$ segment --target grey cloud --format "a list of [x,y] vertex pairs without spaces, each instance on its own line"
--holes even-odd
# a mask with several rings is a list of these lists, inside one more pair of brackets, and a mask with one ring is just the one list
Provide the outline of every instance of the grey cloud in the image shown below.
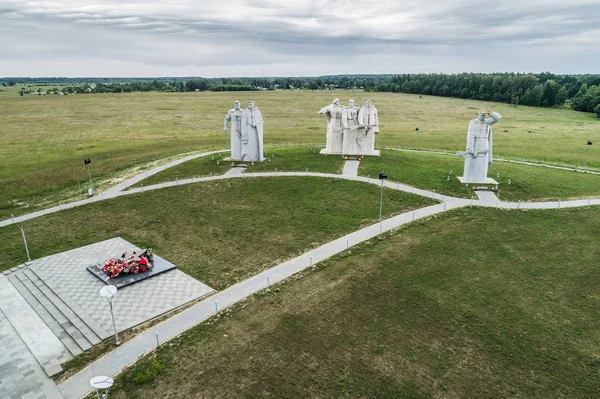
[[[0,62],[0,75],[18,75],[20,70],[9,70],[8,65],[25,65],[38,76],[46,75],[43,67],[56,61],[47,57],[59,52],[63,60],[60,65],[73,65],[68,69],[79,75],[102,75],[102,67],[92,68],[75,61],[83,58],[98,60],[101,65],[130,65],[123,75],[135,75],[135,65],[143,65],[145,70],[191,71],[194,76],[240,69],[235,75],[245,75],[249,67],[276,69],[293,75],[312,74],[321,67],[321,73],[358,73],[379,72],[386,73],[443,71],[447,72],[495,70],[490,60],[502,70],[570,70],[574,72],[593,69],[575,60],[589,59],[600,65],[600,56],[591,56],[588,52],[593,43],[585,38],[598,34],[599,9],[590,1],[573,0],[569,3],[530,0],[526,6],[512,0],[490,7],[489,3],[477,0],[441,2],[428,0],[398,3],[357,0],[353,1],[329,0],[283,2],[273,0],[249,3],[238,0],[221,1],[205,0],[200,5],[192,0],[167,3],[156,1],[120,3],[115,0],[109,0],[99,4],[88,4],[65,0],[52,2],[13,1],[0,4]],[[572,59],[557,59],[557,52],[573,42],[577,45]],[[37,71],[30,62],[39,64]]]

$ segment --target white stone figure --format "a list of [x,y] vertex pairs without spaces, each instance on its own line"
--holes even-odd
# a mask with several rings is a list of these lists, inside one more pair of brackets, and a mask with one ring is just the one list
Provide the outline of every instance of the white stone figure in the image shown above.
[[224,124],[223,133],[227,133],[228,128],[231,124],[230,146],[231,144],[231,159],[238,161],[242,159],[241,149],[242,147],[242,111],[240,107],[240,101],[235,100],[234,103],[234,109],[229,110],[225,118]]
[[359,155],[363,154],[363,142],[361,139],[364,134],[364,129],[360,128],[358,118],[359,108],[354,106],[355,101],[352,99],[349,100],[349,106],[344,108],[342,114],[343,138],[342,153],[346,155]]
[[319,114],[325,114],[327,118],[327,134],[326,147],[325,151],[321,151],[322,153],[329,154],[342,154],[343,133],[342,116],[343,108],[339,103],[340,99],[335,98],[331,104],[323,108],[319,111]]
[[366,105],[361,108],[358,115],[359,126],[364,127],[363,148],[363,155],[380,155],[375,150],[375,135],[379,133],[378,122],[378,117],[377,110],[370,99],[366,101]]
[[[497,184],[493,179],[487,178],[488,167],[492,164],[492,125],[499,121],[503,117],[499,114],[492,111],[480,111],[479,117],[470,121],[468,129],[467,140],[464,164],[464,171],[463,176],[458,179],[464,183]],[[489,114],[489,118],[485,117]]]
[[263,147],[263,120],[260,110],[255,106],[253,101],[248,101],[248,108],[242,113],[241,160],[249,162],[254,161],[262,162],[264,160]]

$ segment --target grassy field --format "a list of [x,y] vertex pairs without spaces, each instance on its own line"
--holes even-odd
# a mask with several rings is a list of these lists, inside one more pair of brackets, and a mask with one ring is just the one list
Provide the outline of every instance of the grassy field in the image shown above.
[[[264,163],[247,164],[246,173],[261,172],[278,172],[303,171],[330,173],[337,173],[343,170],[344,161],[338,156],[324,156],[319,154],[320,148],[307,146],[293,146],[289,147],[265,148],[266,158]],[[168,169],[151,176],[141,182],[146,186],[158,183],[173,181],[177,178],[181,179],[223,174],[229,170],[232,163],[223,161],[223,157],[228,157],[230,153],[224,153],[221,158],[214,156],[199,158]],[[131,187],[140,186],[139,183]]]
[[600,255],[594,248],[600,229],[600,207],[553,211],[500,211],[492,209],[461,209],[423,223],[407,227],[384,239],[377,239],[285,283],[258,294],[235,309],[194,328],[138,363],[120,377],[113,393],[115,398],[171,397],[224,398],[578,398],[596,397],[599,390],[600,344],[597,321],[600,316],[597,289],[600,279],[597,266]]
[[[237,281],[253,276],[259,271],[301,254],[311,248],[376,221],[379,215],[379,191],[378,187],[336,179],[279,177],[281,178],[237,179],[199,183],[135,194],[78,207],[27,221],[24,225],[31,254],[34,259],[118,236],[144,248],[150,247],[190,275],[216,289],[221,289]],[[16,225],[0,228],[0,271],[16,266],[26,260],[22,239]],[[432,200],[389,190],[385,196],[384,212],[388,215],[432,204]]]
[[[262,111],[265,122],[265,145],[305,144],[325,145],[325,118],[316,112],[337,96],[345,104],[351,96],[359,103],[371,97],[379,111],[381,126],[378,145],[382,147],[417,147],[454,150],[463,150],[468,121],[476,116],[478,108],[493,108],[506,117],[495,127],[494,149],[498,155],[574,165],[583,165],[587,140],[595,141],[600,131],[600,121],[591,114],[579,113],[566,109],[550,109],[519,107],[475,101],[389,93],[369,93],[346,91],[298,91],[223,93],[140,93],[55,96],[18,96],[18,88],[4,88],[0,95],[0,122],[3,127],[0,150],[0,218],[7,218],[11,213],[20,214],[79,195],[78,182],[84,183],[88,176],[82,161],[86,156],[92,159],[93,176],[97,185],[109,183],[143,165],[192,151],[227,147],[227,136],[221,133],[223,118],[235,98],[245,102],[253,98]],[[600,168],[600,153],[592,148],[588,159],[591,167]],[[419,127],[419,137],[415,136],[415,127]]]
[[[383,150],[381,157],[366,157],[360,162],[359,175],[376,177],[380,171],[386,171],[390,181],[397,181],[402,183],[448,195],[466,198],[470,198],[475,195],[471,188],[467,188],[457,180],[463,169],[463,157],[392,150]],[[600,195],[600,176],[497,161],[495,161],[489,171],[489,176],[500,182],[500,199],[508,201],[551,200],[596,197]],[[329,173],[337,173],[343,169],[343,161],[340,157],[326,156],[312,153],[312,147],[284,147],[268,149],[268,153],[274,155],[270,162],[248,166],[247,173],[267,171],[306,171]],[[217,157],[206,157],[197,159],[166,170],[150,177],[141,182],[146,186],[153,184],[185,178],[205,176],[225,173],[230,168],[231,163],[220,161],[220,165],[216,165]]]
[[[600,196],[600,175],[594,175],[498,161],[494,161],[487,175],[497,180],[500,184],[500,199],[507,201],[553,200],[595,197]],[[390,181],[397,181],[420,188],[426,189],[453,196],[468,198],[475,195],[471,188],[466,188],[456,177],[462,175],[464,159],[462,157],[402,151],[382,151],[381,157],[365,157],[361,162],[359,168],[359,174],[365,176],[369,175],[375,178],[381,170],[386,172]],[[511,184],[507,184],[510,178]]]

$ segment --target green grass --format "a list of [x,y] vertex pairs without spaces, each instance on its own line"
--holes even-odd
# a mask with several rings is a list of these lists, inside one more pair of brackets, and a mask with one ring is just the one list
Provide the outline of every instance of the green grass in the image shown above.
[[600,207],[582,209],[541,211],[501,211],[493,209],[462,209],[403,229],[383,240],[378,239],[273,288],[194,328],[137,363],[120,377],[111,393],[116,398],[171,397],[294,398],[592,398],[600,391],[599,368],[600,339],[597,322],[600,316],[598,294],[600,253],[595,247],[600,228]]
[[[307,170],[311,172],[337,173],[343,170],[344,161],[338,156],[324,156],[319,154],[320,147],[277,147],[265,149],[265,161],[261,163],[247,164],[246,173],[261,172],[272,172],[276,171],[283,172],[302,172]],[[219,159],[219,155],[198,158],[160,172],[145,179],[141,182],[130,187],[145,186],[182,179],[224,174],[230,169],[232,162],[223,161],[224,157],[229,157],[230,153],[223,153]]]
[[[508,201],[551,200],[596,197],[600,195],[600,176],[594,175],[498,161],[494,161],[488,172],[488,176],[497,180],[500,184],[500,199]],[[466,188],[456,177],[462,175],[464,161],[462,157],[402,151],[382,151],[381,157],[364,157],[359,166],[359,175],[376,177],[382,170],[386,172],[390,181],[398,181],[416,187],[429,190],[434,190],[439,193],[454,196],[468,198],[475,195],[471,188]],[[446,179],[452,170],[450,180]],[[511,184],[507,184],[510,178]]]
[[[337,96],[345,103],[351,96],[359,103],[371,97],[379,111],[382,129],[377,142],[380,147],[416,147],[455,150],[463,150],[468,121],[475,116],[479,108],[497,109],[505,118],[494,127],[496,155],[575,165],[583,165],[587,140],[597,141],[600,122],[593,114],[579,113],[566,109],[549,109],[521,107],[475,101],[389,93],[369,93],[346,91],[294,91],[230,93],[140,93],[55,96],[18,96],[18,88],[7,88],[0,95],[0,123],[3,127],[0,146],[0,218],[8,218],[11,213],[22,214],[78,195],[78,183],[87,181],[87,173],[82,161],[86,156],[92,159],[93,175],[97,186],[105,186],[134,171],[141,166],[183,153],[226,147],[227,137],[221,131],[225,114],[235,98],[244,101],[254,99],[262,111],[265,122],[265,145],[308,144],[325,145],[325,118],[316,112]],[[591,167],[600,168],[600,153],[592,147],[589,156]],[[418,143],[415,136],[415,127],[420,129]]]
[[231,162],[227,162],[222,159],[229,156],[226,152],[198,158],[191,160],[157,173],[128,188],[140,187],[141,185],[148,186],[159,183],[175,181],[178,179],[183,179],[219,175],[226,173],[231,167]]
[[247,173],[260,172],[273,172],[276,170],[280,172],[303,172],[307,171],[312,172],[331,173],[335,174],[343,170],[344,162],[341,156],[329,156],[321,155],[319,152],[325,146],[289,147],[265,148],[266,157],[265,161],[261,163],[256,163],[247,169]]
[[[307,250],[376,221],[379,215],[379,189],[375,186],[333,178],[289,177],[276,178],[232,179],[213,182],[204,182],[145,192],[98,202],[33,219],[24,223],[31,255],[34,259],[119,236],[141,247],[152,247],[156,253],[174,263],[183,271],[214,288],[219,289],[254,275],[259,271],[301,254]],[[0,228],[0,271],[16,266],[26,260],[21,235],[16,225]],[[386,216],[435,203],[428,199],[389,190],[384,197],[384,209]]]

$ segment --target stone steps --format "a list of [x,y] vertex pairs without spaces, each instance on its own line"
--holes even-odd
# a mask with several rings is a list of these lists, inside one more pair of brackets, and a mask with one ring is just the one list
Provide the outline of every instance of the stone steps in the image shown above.
[[[26,268],[28,269],[23,269],[24,273],[60,311],[74,327],[78,330],[85,340],[89,343],[90,347],[95,345],[101,342],[101,340],[97,334],[90,328],[84,320],[75,313],[69,304],[65,303],[40,277],[35,274],[33,270]],[[85,345],[85,342],[81,342]]]
[[79,354],[89,349],[102,341],[99,335],[67,304],[32,270],[27,267],[7,275],[8,279],[68,350],[74,356]]
[[83,351],[52,315],[29,289],[26,284],[24,284],[18,276],[9,276],[9,280],[12,284],[19,292],[42,319],[51,330],[61,341],[72,355],[75,356],[83,352]]
[[[111,336],[112,332],[104,328],[76,303],[69,298],[63,291],[51,286],[48,286],[56,296],[60,297],[61,301],[65,303],[68,308],[75,313],[79,319],[80,319],[92,330],[96,337],[100,337],[100,340],[96,341],[92,333],[88,338],[93,345],[95,345],[99,342]],[[41,280],[44,281],[44,276],[39,274],[37,270],[33,268],[29,270]]]

